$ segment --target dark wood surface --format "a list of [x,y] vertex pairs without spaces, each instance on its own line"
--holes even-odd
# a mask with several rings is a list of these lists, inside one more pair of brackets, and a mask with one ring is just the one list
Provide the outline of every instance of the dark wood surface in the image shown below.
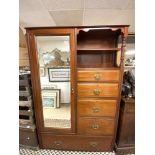
[[20,128],[19,131],[19,144],[27,146],[36,147],[38,147],[38,141],[37,137],[36,130],[28,129]]
[[134,98],[122,98],[121,102],[120,113],[119,120],[119,124],[117,133],[116,146],[116,151],[119,153],[121,153],[121,151],[126,152],[124,151],[129,152],[129,151],[133,153],[134,153],[135,143],[135,102]]
[[80,68],[97,68],[112,67],[116,67],[115,59],[116,57],[116,52],[114,51],[109,52],[103,51],[102,52],[98,51],[93,51],[95,52],[89,51],[79,51],[77,54],[77,67]]
[[89,31],[85,31],[83,30],[79,31],[79,34],[77,36],[77,49],[100,49],[104,48],[102,49],[109,48],[117,48],[117,44],[118,36],[119,36],[117,32],[118,31],[113,31],[110,29],[90,29]]
[[[32,81],[34,101],[36,121],[38,134],[39,142],[41,148],[55,149],[74,150],[97,151],[112,151],[114,147],[118,118],[122,79],[123,73],[123,64],[124,58],[125,42],[128,32],[128,25],[114,25],[110,26],[70,27],[27,28],[27,37],[30,61],[32,77]],[[40,81],[38,56],[35,39],[35,36],[43,36],[46,35],[70,35],[71,55],[70,59],[71,61],[71,86],[72,90],[71,97],[71,129],[67,129],[45,128],[43,124],[43,110],[42,110]],[[122,41],[120,65],[119,68],[116,64],[116,53],[118,49],[117,40],[119,35],[122,35]],[[98,73],[102,69],[107,70],[108,74],[104,73],[101,81],[93,81],[90,71],[93,69]],[[95,115],[91,110],[94,106],[102,109],[99,115]],[[87,71],[82,80],[79,77],[79,73],[78,71],[83,70]],[[83,100],[91,100],[91,103],[88,102],[84,103]],[[98,95],[98,90],[95,89],[101,89],[101,91]],[[109,103],[104,101],[109,99]],[[112,135],[110,136],[102,136],[104,135]],[[87,78],[87,73],[90,75]],[[97,99],[99,102],[95,103]],[[113,68],[113,74],[111,72]]]
[[93,51],[91,52],[97,51],[101,51],[99,52],[104,51],[110,51],[108,52],[113,51],[118,51],[122,49],[120,48],[77,48],[77,52],[82,51]]
[[41,148],[51,149],[51,148],[59,150],[69,150],[86,151],[111,151],[113,150],[112,143],[112,136],[89,136],[71,135],[59,135],[45,134],[41,134],[42,139],[42,143]]

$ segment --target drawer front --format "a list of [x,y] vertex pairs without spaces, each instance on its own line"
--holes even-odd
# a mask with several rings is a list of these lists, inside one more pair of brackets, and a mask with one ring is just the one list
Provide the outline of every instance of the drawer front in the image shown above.
[[92,118],[88,118],[80,117],[78,120],[78,132],[79,134],[92,135],[98,135],[102,136],[107,135],[112,136],[114,133],[114,119],[106,118],[98,118],[100,117]]
[[57,135],[46,134],[42,134],[42,148],[47,149],[56,149],[65,150],[88,151],[112,151],[112,138],[111,136],[103,137],[89,137],[77,136],[73,135],[71,136],[63,135],[55,136]]
[[79,83],[78,86],[78,97],[117,97],[118,95],[119,90],[118,85],[118,83],[107,83],[101,84],[93,83],[95,84],[89,83]]
[[19,132],[19,144],[30,146],[34,147],[38,146],[38,140],[37,142],[36,132],[30,131],[25,131],[20,129]]
[[81,116],[108,116],[115,117],[116,112],[117,100],[95,100],[91,99],[93,100],[78,100],[78,115]]
[[119,79],[120,71],[118,70],[104,70],[100,71],[100,70],[98,71],[78,71],[78,81],[119,81]]

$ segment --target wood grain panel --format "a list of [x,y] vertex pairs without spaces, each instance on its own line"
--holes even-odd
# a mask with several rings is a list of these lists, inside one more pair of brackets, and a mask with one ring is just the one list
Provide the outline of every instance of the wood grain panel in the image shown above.
[[78,81],[118,81],[119,79],[119,70],[95,70],[97,71],[91,70],[93,71],[89,70],[90,71],[85,70],[81,70],[81,72],[79,69],[78,74]]
[[110,136],[104,136],[100,137],[94,136],[89,137],[87,136],[71,135],[59,135],[45,134],[41,134],[42,140],[42,144],[41,148],[50,149],[67,150],[85,151],[112,151],[112,137]]
[[81,116],[108,116],[115,117],[116,112],[117,102],[116,100],[96,100],[91,99],[87,100],[78,100],[78,115]]
[[78,97],[117,97],[118,95],[119,90],[118,88],[118,84],[116,83],[101,83],[103,84],[99,83],[101,84],[93,83],[78,83]]
[[106,118],[101,117],[103,118],[98,117],[90,118],[80,117],[78,120],[78,132],[79,134],[92,135],[98,135],[102,136],[107,135],[113,135],[114,133],[114,125],[115,120],[114,119]]

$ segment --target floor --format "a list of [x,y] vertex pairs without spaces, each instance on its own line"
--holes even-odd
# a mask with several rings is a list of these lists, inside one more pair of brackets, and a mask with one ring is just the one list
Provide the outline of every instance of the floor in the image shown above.
[[20,154],[21,155],[115,155],[115,153],[113,152],[92,152],[76,151],[66,151],[52,150],[48,150],[42,149],[35,151],[37,150],[28,149],[20,148],[19,152]]
[[[21,147],[19,151],[19,154],[22,155],[118,155],[113,152],[92,152],[76,151],[67,151],[51,150],[40,149],[38,150],[26,149],[22,147]],[[118,154],[121,155],[136,155],[134,154]]]

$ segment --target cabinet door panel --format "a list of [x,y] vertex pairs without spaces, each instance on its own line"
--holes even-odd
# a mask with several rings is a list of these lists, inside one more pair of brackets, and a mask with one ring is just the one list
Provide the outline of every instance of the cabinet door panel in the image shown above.
[[31,66],[33,89],[35,90],[34,94],[34,98],[36,114],[36,121],[39,131],[50,131],[62,133],[73,132],[75,131],[75,117],[74,106],[75,96],[73,92],[70,91],[75,89],[75,81],[74,79],[75,69],[71,67],[74,66],[75,60],[75,53],[74,55],[75,50],[74,41],[75,43],[74,29],[44,29],[27,30],[27,36],[30,43],[28,47],[29,47],[29,53]]

